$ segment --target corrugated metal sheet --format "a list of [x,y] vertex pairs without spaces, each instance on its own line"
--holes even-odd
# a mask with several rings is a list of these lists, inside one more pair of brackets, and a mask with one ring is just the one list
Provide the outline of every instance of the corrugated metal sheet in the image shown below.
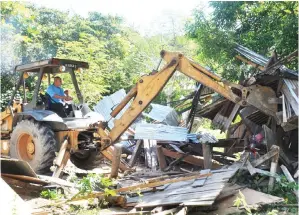
[[[105,121],[109,121],[108,126],[110,129],[114,127],[113,118],[112,120],[110,114],[115,107],[119,104],[126,95],[126,93],[124,89],[122,89],[114,93],[109,96],[105,96],[102,100],[101,99],[95,107],[94,105],[94,111],[101,114],[104,118]],[[128,103],[123,109],[116,117],[118,120],[127,109],[129,107],[130,103]]]
[[159,124],[137,124],[135,132],[135,139],[144,139],[159,140],[180,141],[187,141],[187,132],[188,132],[187,128],[171,126]]
[[148,113],[143,113],[143,115],[147,116],[159,122],[163,122],[167,124],[168,125],[175,126],[179,125],[179,117],[175,110],[172,108],[168,106],[165,106],[157,104],[151,104],[152,110],[147,114]]
[[284,94],[286,99],[291,106],[294,111],[295,115],[299,116],[299,105],[298,88],[298,80],[284,79],[283,80],[283,85],[281,90],[283,94]]
[[237,47],[235,49],[236,51],[244,56],[253,62],[259,65],[264,66],[266,65],[269,60],[269,58],[268,58],[256,53],[253,51],[243,46],[239,45],[237,45]]
[[212,134],[205,132],[200,132],[196,134],[188,134],[187,137],[191,142],[196,144],[203,143],[217,143],[218,141],[218,139]]

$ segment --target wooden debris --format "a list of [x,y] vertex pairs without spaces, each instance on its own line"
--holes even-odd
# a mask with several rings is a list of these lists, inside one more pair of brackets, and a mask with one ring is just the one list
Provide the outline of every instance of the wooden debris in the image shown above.
[[[115,147],[111,146],[109,147],[105,150],[101,151],[101,152],[108,160],[112,161],[113,159],[113,154],[114,148]],[[131,170],[128,165],[129,164],[126,164],[121,158],[121,161],[119,165],[119,169],[123,172],[127,170],[131,171],[129,170]]]
[[162,146],[157,146],[157,156],[160,168],[160,170],[164,170],[167,166],[166,160],[164,155],[163,153]]
[[137,140],[137,142],[133,152],[130,160],[128,164],[129,164],[129,167],[133,167],[136,162],[136,161],[140,155],[141,148],[142,144],[142,140]]
[[[283,172],[287,179],[290,183],[295,182],[295,181],[288,170],[284,165],[282,165],[280,166]],[[298,197],[298,191],[294,189],[293,192],[296,196],[298,199],[299,195]]]
[[44,185],[48,185],[49,183],[36,177],[35,179],[35,177],[31,177],[22,175],[4,174],[1,174],[1,178],[3,176],[10,178],[19,180],[31,183],[41,184]]
[[[279,153],[275,155],[272,158],[271,166],[270,168],[270,172],[271,174],[275,174],[277,170],[278,161],[279,157]],[[270,177],[269,181],[268,190],[271,191],[272,191],[272,190],[274,186],[275,179],[274,177]]]
[[272,146],[270,151],[266,154],[251,162],[252,166],[255,167],[256,167],[262,164],[266,161],[268,160],[279,153],[279,147],[277,146]]
[[[183,161],[194,165],[203,167],[204,165],[204,158],[199,156],[187,155],[183,160]],[[165,148],[161,149],[163,150],[164,155],[170,157],[175,158],[179,158],[184,154],[180,153],[171,151]],[[220,167],[220,165],[214,162],[213,161],[211,169],[212,168],[215,169]]]
[[140,203],[134,207],[140,208],[144,208],[162,206],[182,205],[191,206],[208,206],[212,205],[215,199],[220,193],[224,187],[227,181],[236,173],[237,169],[223,169],[220,171],[212,171],[213,175],[209,176],[206,180],[203,186],[197,187],[192,187],[194,180],[182,181],[170,184],[165,190],[160,192],[156,192],[152,194],[148,194],[140,197],[135,197],[127,199],[129,203],[138,202]]
[[[175,179],[170,179],[162,181],[155,182],[146,184],[140,184],[128,187],[121,188],[114,190],[117,193],[123,192],[132,191],[140,189],[148,188],[152,187],[156,187],[167,184],[172,183],[183,181],[191,180],[208,176],[213,175],[210,173],[208,174],[199,174],[191,176],[183,177]],[[100,197],[106,194],[102,192],[97,192],[99,193],[93,193],[83,197],[80,197],[71,199],[71,201],[79,200],[84,199]]]
[[147,166],[153,170],[156,170],[158,165],[157,154],[156,155],[157,148],[156,150],[157,145],[157,141],[155,140],[150,140],[144,139],[143,141],[144,145],[145,157],[146,162],[146,166]]
[[34,184],[22,181],[4,176],[1,176],[4,181],[11,186],[12,189],[17,193],[22,196],[39,196],[43,188],[43,186],[39,184]]
[[114,147],[112,163],[110,178],[117,178],[118,174],[118,173],[120,162],[122,150],[122,145],[118,144],[115,144]]
[[210,144],[207,144],[203,143],[202,146],[204,161],[204,169],[210,169],[212,165],[212,146],[211,148]]

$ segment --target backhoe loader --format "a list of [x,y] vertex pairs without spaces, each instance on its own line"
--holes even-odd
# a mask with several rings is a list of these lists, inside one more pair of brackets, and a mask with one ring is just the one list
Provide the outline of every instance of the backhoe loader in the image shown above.
[[[160,54],[162,59],[167,63],[160,70],[141,77],[133,88],[128,92],[126,96],[111,112],[111,117],[115,118],[122,109],[131,101],[129,107],[119,119],[115,119],[113,128],[108,131],[107,122],[101,121],[101,117],[91,112],[83,102],[83,97],[81,94],[77,83],[75,74],[78,68],[88,68],[88,64],[83,62],[58,59],[52,59],[19,66],[16,67],[16,72],[20,72],[20,78],[16,91],[24,80],[24,73],[31,71],[38,73],[38,79],[31,104],[25,105],[15,100],[13,95],[11,101],[8,105],[7,109],[1,114],[1,148],[2,152],[10,148],[10,157],[17,158],[23,160],[28,161],[35,171],[41,172],[48,170],[52,163],[55,156],[54,152],[59,151],[58,155],[55,160],[56,169],[54,175],[59,176],[61,171],[69,157],[79,168],[86,168],[94,166],[89,164],[96,164],[97,159],[101,154],[110,159],[112,158],[111,152],[114,145],[134,121],[145,109],[164,87],[169,80],[176,71],[180,72],[200,83],[241,107],[248,106],[252,106],[263,112],[276,118],[277,104],[273,104],[267,101],[277,97],[275,93],[271,88],[258,85],[244,86],[226,81],[217,75],[211,72],[201,65],[194,62],[178,52],[168,52],[163,50]],[[77,119],[74,115],[66,118],[61,118],[53,112],[45,109],[42,105],[38,106],[38,94],[43,76],[48,75],[50,85],[50,75],[59,73],[62,66],[66,68],[65,71],[70,73],[81,107],[82,117]]]

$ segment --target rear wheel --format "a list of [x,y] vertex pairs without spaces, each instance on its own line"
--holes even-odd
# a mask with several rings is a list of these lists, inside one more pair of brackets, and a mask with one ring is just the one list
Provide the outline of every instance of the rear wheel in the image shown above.
[[100,153],[96,151],[84,150],[86,151],[81,150],[83,151],[76,152],[72,154],[70,158],[72,163],[77,167],[81,169],[88,170],[92,170],[92,169],[100,167],[101,161],[102,161],[102,157]]
[[54,133],[50,128],[29,120],[26,120],[19,122],[13,131],[11,136],[10,151],[10,155],[12,158],[16,158],[20,160],[27,161],[36,173],[45,173],[50,171],[50,167],[53,165],[53,161],[55,157],[56,142],[55,138]]

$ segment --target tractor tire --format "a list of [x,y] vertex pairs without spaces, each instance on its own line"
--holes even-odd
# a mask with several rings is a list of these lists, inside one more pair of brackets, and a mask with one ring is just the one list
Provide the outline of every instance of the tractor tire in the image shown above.
[[26,120],[19,122],[13,131],[11,136],[10,147],[10,156],[20,160],[27,161],[34,171],[39,174],[46,173],[50,173],[50,168],[53,164],[57,143],[55,138],[54,133],[49,127],[45,126],[33,121]]
[[95,168],[99,168],[103,159],[103,157],[100,152],[94,151],[89,151],[87,150],[83,152],[76,152],[72,154],[71,153],[70,159],[73,164],[77,167],[84,170],[91,170]]

